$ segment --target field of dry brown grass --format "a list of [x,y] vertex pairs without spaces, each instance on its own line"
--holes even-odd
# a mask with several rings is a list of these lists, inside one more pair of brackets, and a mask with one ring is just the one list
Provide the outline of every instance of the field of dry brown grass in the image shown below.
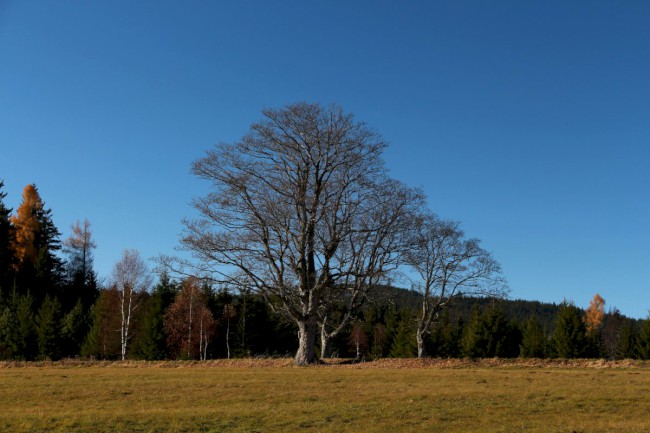
[[314,367],[296,368],[287,359],[223,360],[204,362],[100,362],[64,361],[56,363],[21,363],[7,362],[0,364],[0,432],[90,432],[385,432],[646,432],[650,431],[650,366],[647,362],[590,360],[552,361],[528,360],[384,360],[362,363],[333,360]]

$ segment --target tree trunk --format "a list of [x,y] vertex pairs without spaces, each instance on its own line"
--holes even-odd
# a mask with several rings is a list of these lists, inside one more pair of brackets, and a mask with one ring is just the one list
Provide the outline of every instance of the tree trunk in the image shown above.
[[294,364],[300,366],[305,366],[316,362],[315,347],[315,343],[317,327],[316,321],[312,318],[304,320],[301,320],[297,322],[299,328],[298,333],[299,346],[294,359]]
[[418,358],[422,358],[425,356],[424,339],[424,333],[421,329],[417,329],[416,333],[417,347],[417,352]]
[[322,328],[321,333],[321,358],[330,358],[332,357],[331,348],[331,335],[328,335]]

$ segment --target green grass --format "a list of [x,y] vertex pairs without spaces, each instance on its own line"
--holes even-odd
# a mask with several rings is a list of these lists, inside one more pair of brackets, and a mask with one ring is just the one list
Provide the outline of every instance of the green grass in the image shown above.
[[204,367],[194,364],[170,364],[173,368],[147,368],[140,366],[113,364],[98,366],[35,365],[17,368],[0,368],[0,432],[24,432],[358,432],[646,432],[650,431],[650,368],[605,368],[501,366],[470,365],[458,368],[363,368],[332,366],[306,368],[246,366],[235,363]]

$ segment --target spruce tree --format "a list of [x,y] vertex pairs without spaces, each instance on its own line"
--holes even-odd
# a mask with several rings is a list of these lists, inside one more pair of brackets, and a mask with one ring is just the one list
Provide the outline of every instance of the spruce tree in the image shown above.
[[637,331],[633,322],[629,319],[625,319],[620,329],[619,336],[615,351],[615,359],[633,359],[638,358],[637,345]]
[[450,319],[449,310],[445,309],[440,318],[434,326],[431,336],[427,342],[427,353],[434,357],[441,357],[445,358],[456,357],[460,355],[460,344],[462,337],[462,322],[452,323]]
[[486,331],[479,306],[475,304],[470,321],[465,328],[462,339],[462,354],[467,357],[472,358],[477,358],[486,357],[487,353],[486,351],[487,345]]
[[582,320],[581,310],[571,303],[564,301],[561,306],[556,318],[554,330],[552,336],[552,342],[554,355],[560,358],[580,358],[585,356],[589,348],[589,342],[587,338],[585,325]]
[[33,310],[34,299],[29,293],[24,295],[19,295],[13,291],[10,304],[14,312],[16,322],[16,326],[13,339],[16,347],[15,358],[25,360],[32,360],[36,358],[38,345]]
[[84,310],[80,298],[73,308],[69,312],[65,314],[62,320],[61,327],[62,352],[61,355],[65,357],[73,357],[81,354],[81,346],[89,330],[89,323],[87,314]]
[[14,255],[11,246],[13,242],[13,228],[10,221],[11,209],[6,207],[4,201],[7,194],[1,190],[4,186],[4,182],[0,179],[0,296],[5,298],[9,296],[13,282],[13,277]]
[[529,317],[523,328],[522,336],[522,340],[520,348],[520,356],[524,358],[545,358],[547,355],[547,351],[548,343],[546,334],[539,320],[534,315]]
[[16,316],[10,305],[3,305],[0,314],[0,360],[12,359],[18,356],[19,352],[19,343],[17,339],[18,334],[17,329],[18,328]]
[[636,346],[639,357],[644,360],[650,360],[650,315],[646,319],[642,321],[641,327]]
[[120,336],[120,323],[119,318],[115,313],[116,308],[119,308],[119,300],[118,295],[115,289],[110,289],[106,290],[102,290],[96,302],[91,308],[89,313],[90,323],[90,329],[82,345],[81,352],[82,356],[88,358],[111,359],[117,358],[120,354],[121,345]]
[[519,346],[521,342],[521,334],[518,328],[511,323],[500,308],[491,308],[483,314],[486,344],[485,355],[488,357],[497,357],[510,358],[519,356]]
[[389,355],[390,357],[399,358],[409,358],[417,356],[417,348],[415,338],[415,330],[409,314],[405,312],[400,315],[400,320],[397,326],[394,338],[391,347]]
[[38,341],[38,358],[43,359],[58,360],[61,355],[61,306],[57,299],[46,295],[39,309],[36,319],[36,330]]
[[154,290],[154,293],[145,300],[140,316],[139,326],[134,339],[132,347],[132,356],[137,359],[154,360],[165,359],[167,356],[166,340],[164,330],[164,319],[165,310],[161,293]]

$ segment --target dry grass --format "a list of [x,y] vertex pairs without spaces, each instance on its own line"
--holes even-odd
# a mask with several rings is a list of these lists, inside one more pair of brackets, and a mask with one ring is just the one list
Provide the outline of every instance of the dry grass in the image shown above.
[[0,431],[25,432],[320,432],[612,432],[650,432],[650,368],[647,363],[631,362],[608,363],[603,361],[526,361],[506,362],[498,360],[475,362],[467,360],[386,360],[372,363],[323,365],[315,368],[294,368],[289,360],[212,361],[206,364],[182,362],[156,363],[90,363],[71,361],[59,363],[4,363],[0,369]]

